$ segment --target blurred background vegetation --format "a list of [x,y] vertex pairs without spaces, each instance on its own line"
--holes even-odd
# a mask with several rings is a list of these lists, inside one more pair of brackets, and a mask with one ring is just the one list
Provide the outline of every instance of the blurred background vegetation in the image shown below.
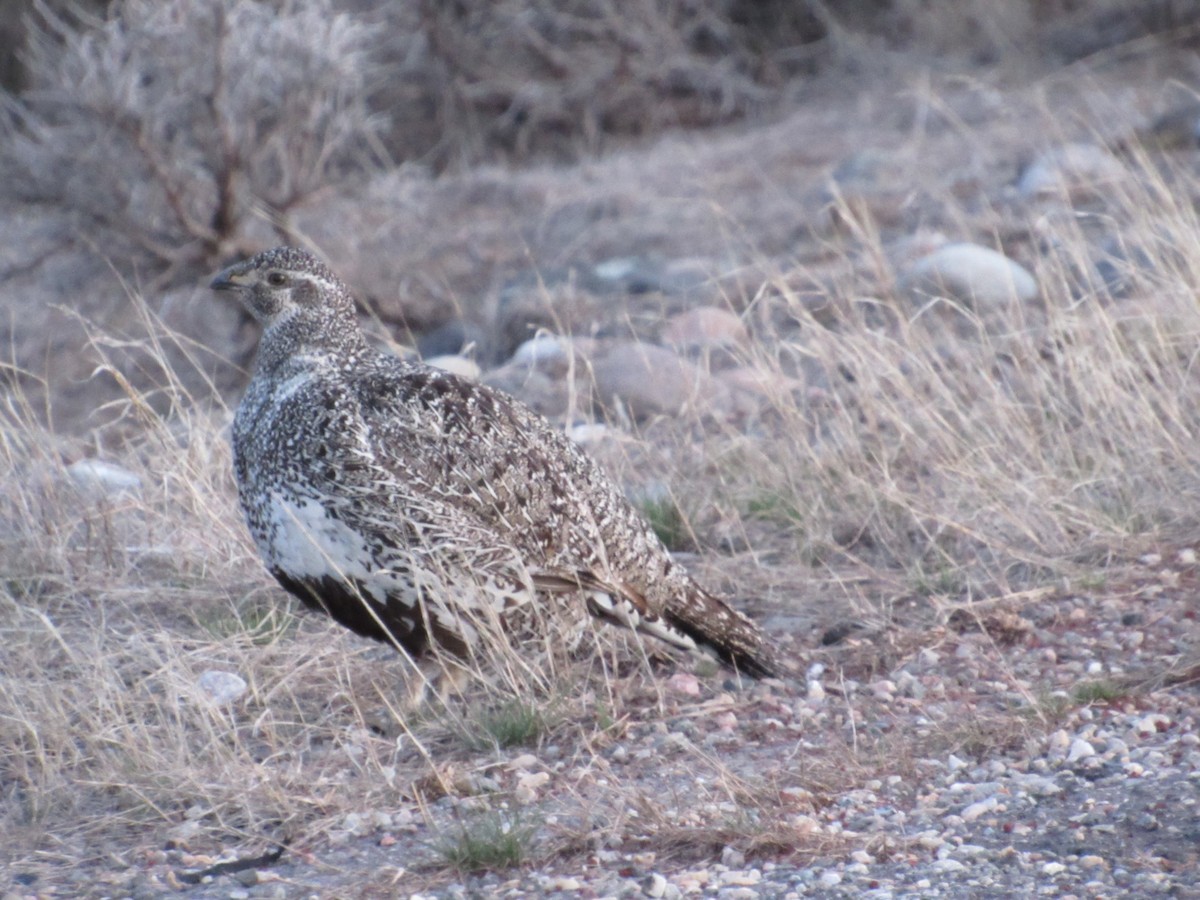
[[[984,97],[986,67],[1045,72],[1128,51],[1164,35],[1178,45],[1196,41],[1200,7],[1184,0],[1009,0],[853,0],[846,2],[763,0],[484,0],[381,2],[370,0],[180,0],[0,0],[0,223],[7,238],[0,252],[0,335],[23,389],[45,392],[65,425],[103,404],[81,321],[130,339],[113,364],[141,390],[163,380],[158,359],[138,352],[145,325],[128,301],[131,291],[144,298],[151,315],[212,352],[166,354],[192,388],[236,389],[252,353],[255,333],[239,310],[193,300],[204,276],[232,260],[278,243],[306,243],[331,260],[390,334],[414,340],[450,323],[464,334],[502,335],[484,355],[498,362],[532,331],[527,323],[569,325],[575,267],[652,251],[667,259],[787,255],[800,237],[780,201],[825,177],[817,170],[859,173],[880,165],[829,142],[846,121],[905,113],[916,130],[927,119],[920,84],[937,82]],[[628,160],[602,172],[587,165],[675,135],[683,158],[702,134],[726,134],[783,121],[798,109],[828,112],[820,133],[766,136],[791,150],[754,144],[688,181],[683,167]],[[909,203],[893,224],[899,232],[941,223]],[[828,213],[791,200],[792,217],[812,223]],[[551,295],[529,303],[518,295],[540,281]],[[515,340],[504,333],[513,307],[522,311]],[[900,103],[882,99],[881,89],[909,93]],[[697,199],[694,209],[671,208],[683,195]],[[978,116],[1003,116],[994,103]]]

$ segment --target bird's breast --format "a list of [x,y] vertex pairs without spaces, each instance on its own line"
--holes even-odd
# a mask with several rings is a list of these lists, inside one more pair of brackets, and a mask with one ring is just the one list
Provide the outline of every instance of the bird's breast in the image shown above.
[[302,496],[285,490],[272,490],[259,510],[259,522],[250,525],[268,567],[278,569],[296,581],[319,581],[325,578],[358,583],[376,599],[382,601],[390,594],[405,586],[407,573],[373,545],[370,539],[340,520],[320,498]]

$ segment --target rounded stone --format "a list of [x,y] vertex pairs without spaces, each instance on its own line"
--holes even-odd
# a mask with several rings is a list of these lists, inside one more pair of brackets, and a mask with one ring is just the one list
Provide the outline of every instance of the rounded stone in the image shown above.
[[638,420],[658,415],[676,415],[696,401],[702,402],[707,410],[725,408],[728,404],[728,389],[699,367],[679,357],[669,349],[657,345],[622,341],[612,345],[593,361],[592,370],[599,401],[606,407],[616,401],[625,408],[630,416]]
[[1032,274],[1022,266],[995,250],[970,243],[954,243],[946,245],[918,260],[899,280],[899,289],[915,297],[950,297],[976,310],[1016,302],[1030,302],[1039,295],[1038,285]]
[[713,347],[734,347],[743,346],[749,342],[749,333],[741,317],[729,310],[717,307],[700,307],[669,317],[662,330],[662,341],[669,346],[687,349]]
[[235,673],[217,670],[207,670],[198,677],[197,684],[206,697],[214,703],[220,705],[232,703],[241,697],[248,688],[247,682]]
[[478,380],[481,374],[481,368],[475,361],[460,355],[445,355],[426,359],[425,363],[430,366],[473,381]]
[[576,338],[544,333],[523,342],[516,349],[507,364],[527,368],[536,368],[550,374],[565,375],[573,361],[580,364],[595,351],[595,342],[588,338]]
[[1126,171],[1117,158],[1104,147],[1086,142],[1076,142],[1062,145],[1047,151],[1036,158],[1023,172],[1017,186],[1021,195],[1027,198],[1057,194],[1063,194],[1071,198],[1080,199],[1091,196],[1099,196],[1126,177]]

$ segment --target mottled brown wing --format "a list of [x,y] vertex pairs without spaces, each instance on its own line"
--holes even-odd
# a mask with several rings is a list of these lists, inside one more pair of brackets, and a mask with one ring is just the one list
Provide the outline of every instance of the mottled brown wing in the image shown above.
[[[390,458],[401,482],[423,481],[444,502],[455,506],[499,542],[520,551],[537,590],[549,595],[580,591],[591,614],[682,647],[707,646],[724,660],[752,674],[769,675],[780,671],[764,636],[754,623],[700,588],[670,559],[669,554],[609,479],[562,432],[500,392],[442,372],[384,357],[364,383],[363,404],[378,458]],[[401,456],[389,448],[404,448]]]

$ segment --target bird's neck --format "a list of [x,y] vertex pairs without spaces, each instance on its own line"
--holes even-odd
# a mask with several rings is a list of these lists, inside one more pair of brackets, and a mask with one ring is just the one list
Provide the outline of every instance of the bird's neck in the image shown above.
[[294,310],[272,322],[265,330],[260,341],[257,365],[258,373],[267,374],[281,369],[291,360],[299,356],[330,356],[343,362],[367,352],[369,346],[355,318],[333,315],[327,310]]

